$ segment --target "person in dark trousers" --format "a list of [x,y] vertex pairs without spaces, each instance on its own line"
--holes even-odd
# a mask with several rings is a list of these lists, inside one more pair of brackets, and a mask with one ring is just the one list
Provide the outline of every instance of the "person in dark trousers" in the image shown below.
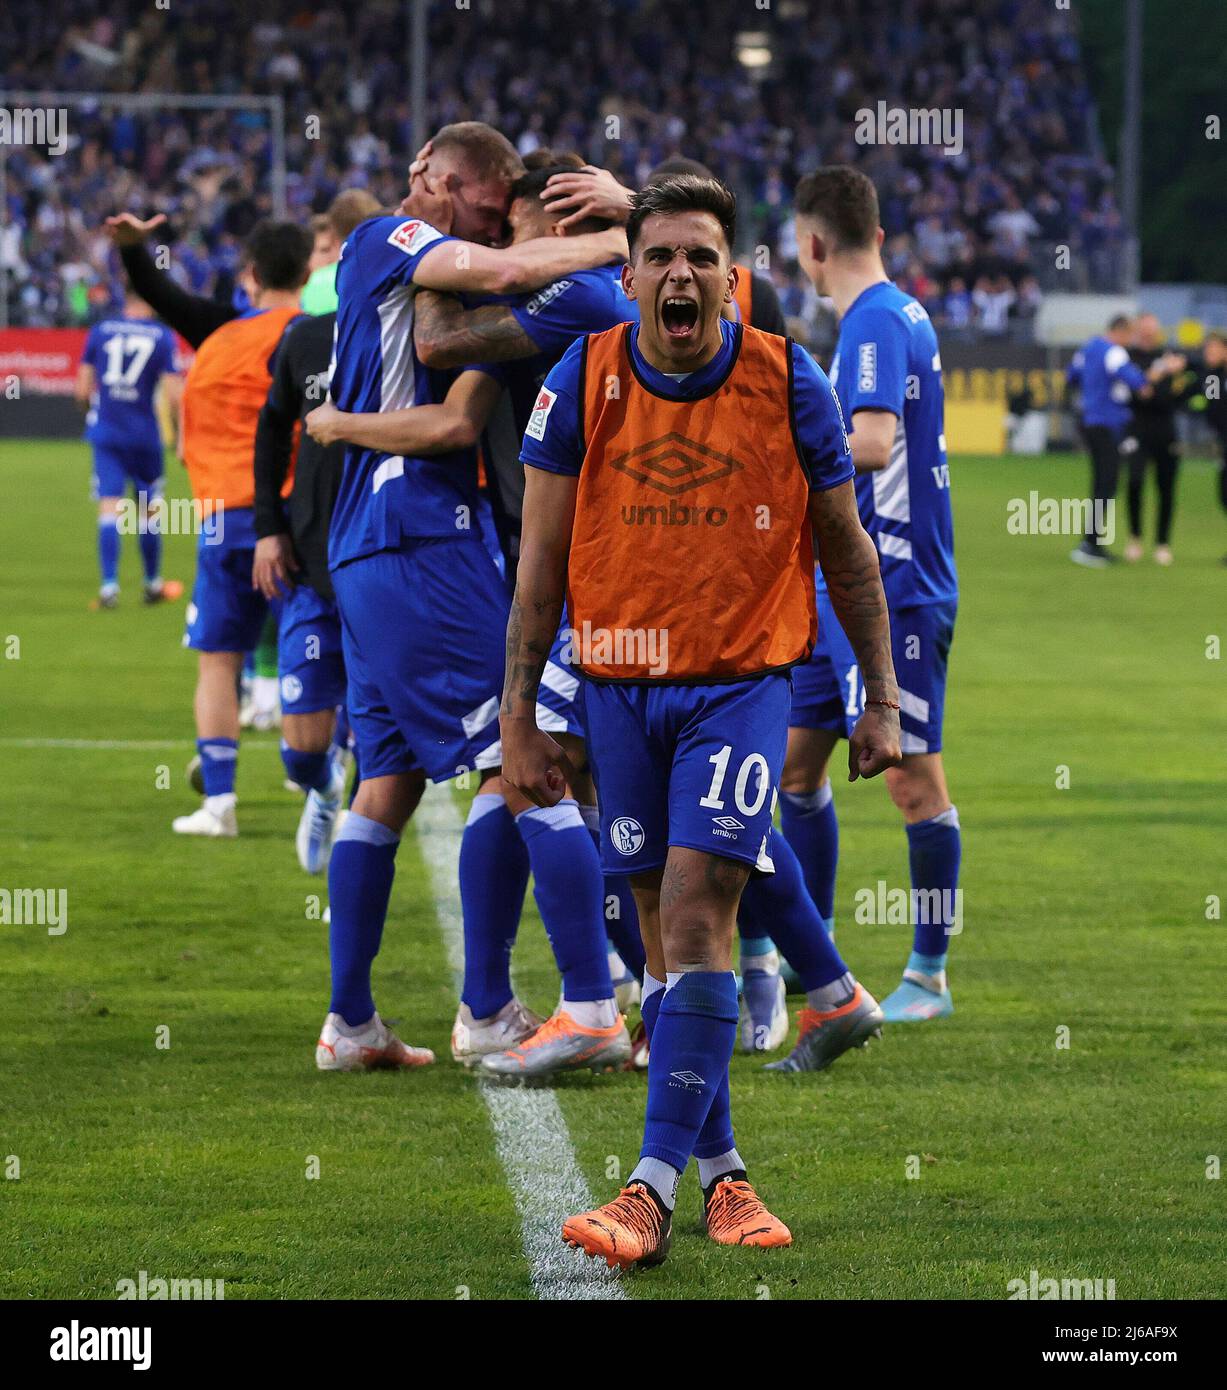
[[1120,444],[1130,420],[1130,398],[1153,390],[1151,383],[1170,370],[1167,357],[1159,358],[1146,374],[1130,360],[1127,345],[1130,339],[1131,321],[1125,314],[1112,319],[1105,333],[1092,338],[1075,356],[1066,375],[1070,384],[1081,389],[1081,427],[1091,460],[1091,511],[1084,540],[1069,555],[1074,562],[1089,567],[1105,567],[1117,558],[1105,548],[1114,533],[1114,510],[1120,463]]
[[[1191,365],[1196,377],[1196,388],[1205,404],[1196,403],[1204,412],[1206,421],[1214,433],[1219,453],[1218,496],[1223,509],[1227,513],[1227,333],[1216,330],[1208,333],[1202,345],[1199,362]],[[1227,564],[1227,555],[1222,562]]]
[[1142,514],[1143,494],[1148,466],[1153,462],[1159,497],[1154,558],[1159,565],[1170,565],[1173,559],[1170,542],[1179,460],[1175,421],[1176,411],[1189,392],[1181,376],[1187,364],[1184,356],[1168,353],[1157,316],[1145,312],[1135,321],[1133,343],[1129,351],[1131,361],[1145,373],[1166,356],[1173,371],[1155,382],[1152,394],[1133,398],[1129,428],[1120,450],[1128,468],[1127,500],[1130,537],[1124,551],[1126,561],[1137,562],[1144,555]]

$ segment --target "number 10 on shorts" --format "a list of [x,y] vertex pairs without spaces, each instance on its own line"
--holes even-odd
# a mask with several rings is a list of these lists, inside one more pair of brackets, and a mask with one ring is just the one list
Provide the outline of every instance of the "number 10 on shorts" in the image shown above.
[[[770,790],[770,770],[766,759],[761,753],[751,753],[742,761],[736,776],[733,793],[736,809],[746,816],[754,816],[762,809]],[[719,811],[727,807],[722,795],[733,750],[730,745],[725,745],[719,752],[710,756],[708,760],[714,768],[709,790],[698,802],[702,807]],[[751,778],[757,771],[757,783],[752,794],[752,800],[747,799]]]

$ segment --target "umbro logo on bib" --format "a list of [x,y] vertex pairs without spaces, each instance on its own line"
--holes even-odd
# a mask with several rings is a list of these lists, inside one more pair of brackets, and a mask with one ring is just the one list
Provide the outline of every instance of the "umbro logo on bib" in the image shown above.
[[676,496],[726,477],[743,468],[743,464],[732,456],[712,449],[675,432],[670,432],[609,460],[609,466],[666,495]]

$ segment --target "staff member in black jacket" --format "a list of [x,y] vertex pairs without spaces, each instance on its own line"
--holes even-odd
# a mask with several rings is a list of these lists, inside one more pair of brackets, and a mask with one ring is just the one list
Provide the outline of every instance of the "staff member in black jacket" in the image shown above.
[[[1125,559],[1136,563],[1144,553],[1142,534],[1142,499],[1148,463],[1154,464],[1159,497],[1154,558],[1157,564],[1170,565],[1173,559],[1170,542],[1179,459],[1175,425],[1175,413],[1187,394],[1180,379],[1187,362],[1181,355],[1170,356],[1175,371],[1156,380],[1153,391],[1144,397],[1135,394],[1131,404],[1131,420],[1120,451],[1128,463],[1127,495],[1130,536],[1125,548]],[[1157,316],[1146,312],[1136,319],[1130,359],[1146,373],[1169,352]]]
[[[1218,484],[1219,499],[1223,509],[1227,512],[1227,333],[1213,329],[1206,336],[1201,348],[1200,360],[1196,365],[1197,389],[1204,401],[1204,412],[1206,420],[1215,434],[1220,457]],[[1227,565],[1227,556],[1222,562]]]
[[[340,619],[327,567],[328,532],[344,459],[344,445],[321,446],[299,427],[304,416],[327,399],[336,310],[299,320],[286,332],[278,351],[268,397],[259,417],[255,443],[255,524],[257,539],[251,583],[269,598],[284,597],[278,640],[278,667],[282,714],[282,758],[290,779],[309,790],[295,838],[300,865],[311,874],[326,869],[344,789],[346,730],[343,717],[346,686]],[[361,190],[348,190],[335,199],[326,216],[341,242],[359,223],[382,210],[377,199]],[[292,463],[295,477],[287,500],[281,494]]]

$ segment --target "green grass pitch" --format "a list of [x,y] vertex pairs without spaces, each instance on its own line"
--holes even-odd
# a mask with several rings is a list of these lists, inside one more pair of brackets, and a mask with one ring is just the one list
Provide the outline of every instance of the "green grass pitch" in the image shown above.
[[[788,1252],[716,1249],[702,1237],[694,1172],[684,1179],[669,1262],[621,1284],[632,1298],[1005,1297],[1010,1278],[1114,1278],[1118,1298],[1222,1296],[1227,1184],[1210,1176],[1227,1149],[1223,1004],[1226,927],[1207,902],[1227,895],[1225,668],[1207,642],[1225,636],[1225,525],[1206,462],[1185,465],[1171,570],[1146,563],[1090,573],[1068,563],[1069,538],[1007,534],[1010,497],[1078,495],[1086,484],[1084,461],[959,458],[951,465],[962,595],[947,716],[947,767],[964,828],[964,931],[952,948],[953,1019],[898,1029],[818,1078],[765,1075],[749,1057],[734,1060],[734,1121],[755,1182],[796,1236]],[[182,778],[191,751],[193,658],[179,646],[184,607],[141,608],[136,542],[125,540],[121,609],[87,612],[97,578],[85,446],[4,441],[0,454],[0,885],[68,891],[68,931],[0,924],[0,1296],[113,1298],[120,1278],[224,1278],[226,1298],[529,1297],[534,1293],[516,1208],[476,1083],[446,1059],[455,996],[420,843],[406,834],[375,987],[382,1012],[442,1059],[424,1075],[319,1075],[311,1054],[327,1001],[326,928],[307,914],[322,884],[297,870],[292,840],[299,802],[284,790],[274,735],[246,739],[239,772],[241,839],[229,844],[176,839],[168,822],[195,803]],[[906,886],[905,839],[881,784],[836,785],[843,843],[836,917],[843,954],[879,996],[892,986],[908,949],[906,928],[853,922],[857,887]],[[602,1200],[635,1160],[645,1088],[642,1077],[573,1078],[555,1089],[583,1177]],[[557,983],[530,898],[514,963],[522,994],[547,1012]],[[192,580],[192,540],[171,539],[165,573]]]

